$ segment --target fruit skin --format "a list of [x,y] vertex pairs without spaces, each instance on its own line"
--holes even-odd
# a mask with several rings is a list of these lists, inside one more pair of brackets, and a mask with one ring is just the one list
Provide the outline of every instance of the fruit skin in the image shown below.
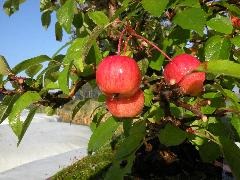
[[113,116],[121,118],[134,117],[135,117],[140,114],[144,106],[144,95],[143,91],[139,89],[132,97],[124,98],[112,98],[108,97],[106,101],[106,105],[109,111]]
[[114,56],[109,56],[103,59],[100,63],[97,68],[96,75],[96,81],[99,88],[105,95],[111,97],[117,94],[118,94],[119,97],[129,97],[133,95],[139,88],[141,83],[141,72],[135,60],[129,57],[125,56],[124,56],[112,55]]
[[163,75],[166,82],[171,85],[176,84],[174,83],[178,84],[183,93],[188,94],[194,96],[198,95],[203,89],[203,85],[205,78],[205,73],[203,72],[195,72],[191,73],[191,70],[192,71],[198,67],[201,63],[198,59],[188,54],[180,54],[172,59],[172,61],[165,66]]
[[237,28],[240,28],[240,18],[239,18],[235,16],[231,16],[231,21],[233,26]]

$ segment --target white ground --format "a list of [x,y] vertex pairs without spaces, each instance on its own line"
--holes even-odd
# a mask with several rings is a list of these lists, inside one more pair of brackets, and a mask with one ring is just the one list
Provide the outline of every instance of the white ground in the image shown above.
[[[90,130],[87,126],[73,125],[66,123],[57,122],[58,118],[57,116],[50,117],[43,114],[36,114],[19,147],[17,147],[17,139],[7,124],[0,125],[0,180],[38,180],[45,179],[56,173],[61,169],[71,164],[76,160],[81,158],[87,154],[87,144],[91,134]],[[26,117],[26,112],[23,113],[23,118]]]

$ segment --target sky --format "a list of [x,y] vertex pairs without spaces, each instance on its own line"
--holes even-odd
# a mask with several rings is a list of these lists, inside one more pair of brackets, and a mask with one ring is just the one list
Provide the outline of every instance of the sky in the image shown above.
[[21,5],[19,10],[11,16],[6,15],[2,7],[3,5],[3,0],[0,0],[0,55],[3,55],[7,60],[10,66],[13,67],[17,64],[23,60],[31,58],[42,54],[46,55],[51,56],[64,44],[69,40],[69,36],[64,33],[63,41],[59,42],[55,40],[55,32],[54,28],[56,20],[55,14],[52,14],[52,19],[50,27],[46,30],[41,24],[41,14],[39,8],[39,0],[26,0],[26,2]]

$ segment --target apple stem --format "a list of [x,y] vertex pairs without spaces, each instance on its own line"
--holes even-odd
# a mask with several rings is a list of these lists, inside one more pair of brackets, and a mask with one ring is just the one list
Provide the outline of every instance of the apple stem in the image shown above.
[[127,46],[129,42],[129,41],[132,37],[132,35],[128,36],[128,37],[125,42],[124,47],[124,54],[126,55],[127,50]]
[[136,37],[143,40],[144,41],[152,46],[156,49],[165,57],[170,61],[171,61],[171,59],[166,53],[153,43],[144,37],[135,33],[136,32],[132,32],[131,34]]
[[121,54],[121,48],[123,36],[126,31],[126,29],[124,29],[121,33],[119,38],[118,45],[118,50],[117,55],[120,56]]

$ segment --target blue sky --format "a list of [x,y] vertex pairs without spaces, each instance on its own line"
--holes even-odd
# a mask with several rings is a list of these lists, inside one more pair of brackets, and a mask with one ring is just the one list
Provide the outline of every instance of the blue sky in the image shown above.
[[47,30],[41,26],[41,14],[39,10],[39,0],[28,0],[20,6],[20,10],[16,12],[16,13],[9,17],[5,14],[2,7],[3,3],[3,0],[0,0],[0,5],[1,9],[0,14],[0,55],[3,55],[7,60],[11,68],[15,66],[15,65],[23,60],[43,54],[51,56],[67,41],[69,40],[69,37],[65,34],[62,42],[57,42],[55,39],[55,35],[54,31],[55,21],[56,20],[55,15],[56,14],[52,15],[52,21],[50,26]]

